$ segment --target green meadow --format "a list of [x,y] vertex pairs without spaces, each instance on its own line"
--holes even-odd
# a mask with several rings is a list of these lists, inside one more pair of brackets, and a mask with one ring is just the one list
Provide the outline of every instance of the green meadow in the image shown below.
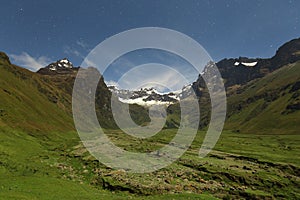
[[[46,133],[47,137],[39,135],[31,135],[20,130],[13,130],[9,128],[1,128],[0,158],[1,162],[0,173],[0,199],[154,199],[158,198],[165,199],[204,199],[231,198],[235,196],[241,198],[286,198],[295,199],[300,198],[299,184],[300,144],[300,135],[261,135],[234,133],[229,131],[223,132],[214,150],[205,158],[198,158],[198,152],[205,133],[204,131],[199,131],[194,142],[186,153],[170,166],[152,173],[138,174],[129,173],[124,170],[116,170],[106,167],[90,155],[80,142],[76,132],[68,132],[63,134],[56,132]],[[151,138],[145,139],[136,139],[118,130],[105,130],[106,134],[119,146],[129,151],[137,151],[141,152],[158,149],[170,141],[177,131],[176,129],[166,129]]]

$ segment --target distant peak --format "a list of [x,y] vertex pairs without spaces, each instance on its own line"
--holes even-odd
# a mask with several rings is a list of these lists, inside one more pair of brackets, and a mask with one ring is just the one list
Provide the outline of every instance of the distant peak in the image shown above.
[[74,67],[72,63],[66,58],[62,58],[64,59],[61,59],[53,63],[49,64],[46,68],[48,67],[50,70],[55,71],[61,69],[72,69]]
[[72,63],[66,58],[62,58],[64,59],[56,60],[58,61],[52,63],[45,67],[40,69],[37,73],[49,75],[50,74],[67,74],[71,73],[75,70],[76,72],[78,69],[78,67],[74,67]]

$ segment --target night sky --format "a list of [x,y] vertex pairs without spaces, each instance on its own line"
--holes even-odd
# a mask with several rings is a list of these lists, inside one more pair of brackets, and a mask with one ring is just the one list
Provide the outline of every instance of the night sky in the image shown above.
[[68,1],[54,0],[48,1],[24,0],[1,1],[0,12],[0,51],[4,51],[10,56],[13,63],[26,67],[34,71],[52,61],[67,57],[76,65],[80,65],[89,51],[106,38],[123,31],[134,28],[143,27],[161,27],[173,29],[181,32],[191,37],[200,43],[216,62],[224,58],[244,56],[251,57],[272,57],[279,46],[292,39],[300,37],[300,1],[285,1],[281,0],[251,1],[246,0],[236,1],[230,1],[164,0],[140,0],[132,1],[126,0]]

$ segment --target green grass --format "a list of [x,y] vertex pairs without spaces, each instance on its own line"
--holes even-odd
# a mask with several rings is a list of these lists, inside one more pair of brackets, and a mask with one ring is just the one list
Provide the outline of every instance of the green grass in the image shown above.
[[[11,199],[124,199],[206,199],[233,197],[270,197],[279,196],[295,198],[300,195],[297,185],[299,181],[296,172],[299,167],[299,135],[255,135],[227,132],[223,133],[214,150],[204,159],[198,158],[198,152],[205,132],[200,131],[191,147],[179,160],[167,167],[156,172],[145,174],[134,174],[121,172],[106,167],[94,159],[80,143],[76,132],[67,132],[63,134],[56,132],[47,132],[47,138],[29,134],[24,131],[1,127],[0,132],[0,160],[1,164],[0,171],[0,198]],[[106,134],[118,145],[130,151],[138,151],[153,150],[159,148],[170,141],[177,130],[167,129],[157,135],[147,139],[139,141],[117,130],[106,130]]]
[[[229,194],[231,196],[235,195],[247,197],[255,197],[259,198],[276,196],[291,197],[299,197],[299,190],[296,188],[299,183],[298,173],[299,167],[299,145],[300,135],[260,135],[235,133],[226,131],[222,134],[220,139],[215,148],[208,157],[202,159],[198,157],[198,152],[205,133],[206,132],[200,131],[197,136],[191,147],[179,160],[168,167],[157,172],[148,174],[140,175],[129,174],[108,169],[101,171],[101,175],[104,177],[106,182],[111,184],[115,187],[134,188],[136,193],[150,194],[165,193],[172,191],[179,191],[183,192],[187,190],[193,193],[208,191],[216,196],[222,198]],[[145,140],[137,139],[115,130],[106,132],[115,144],[129,151],[142,152],[149,150],[155,150],[161,147],[172,139],[177,130],[167,129],[157,135]],[[205,184],[197,180],[200,178],[204,179]],[[80,145],[75,148],[80,149]],[[280,189],[284,186],[284,190]]]
[[166,195],[152,196],[143,197],[125,193],[113,192],[102,190],[97,189],[85,184],[79,184],[71,181],[58,179],[47,177],[0,177],[0,199],[26,199],[30,200],[37,199],[53,200],[56,199],[68,199],[72,200],[74,199],[78,200],[87,199],[85,200],[99,199],[116,200],[135,199],[139,200],[140,199],[150,200],[155,199],[178,199],[187,200],[200,199],[211,200],[216,199],[212,195],[206,194],[179,194],[175,195],[170,194]]
[[266,160],[272,162],[290,163],[295,165],[300,166],[300,135],[296,135],[276,134],[272,135],[252,134],[243,134],[239,133],[223,132],[223,133],[215,148],[216,149],[225,152],[248,156],[254,158],[262,160]]
[[[50,131],[56,130],[61,131],[71,130],[73,127],[71,115],[67,114],[65,108],[59,103],[55,103],[48,100],[49,96],[61,95],[61,91],[43,81],[35,74],[24,69],[21,69],[15,66],[9,65],[1,65],[1,61],[0,63],[0,106],[1,114],[0,118],[1,124],[33,132]],[[42,90],[49,92],[48,96],[40,91]]]
[[0,185],[1,189],[0,195],[0,199],[50,199],[48,200],[57,199],[104,199],[113,196],[109,193],[104,191],[100,191],[88,185],[84,184],[79,184],[75,182],[68,180],[64,180],[57,178],[46,177],[28,176],[4,176],[2,175],[0,179]]
[[[299,123],[300,125],[299,117],[300,111],[298,110],[291,112],[287,110],[287,105],[297,101],[297,98],[293,97],[298,92],[290,92],[293,85],[298,81],[300,81],[300,62],[287,65],[275,71],[260,79],[253,81],[239,89],[242,91],[238,94],[232,95],[228,97],[228,119],[226,120],[225,127],[228,130],[238,130],[244,133],[277,134],[299,134]],[[238,104],[242,107],[238,111]]]

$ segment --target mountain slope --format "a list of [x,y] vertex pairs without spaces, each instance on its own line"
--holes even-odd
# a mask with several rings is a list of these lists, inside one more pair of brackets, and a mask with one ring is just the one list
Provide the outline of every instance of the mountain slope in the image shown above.
[[[71,115],[71,102],[74,82],[76,78],[79,67],[74,67],[68,59],[65,58],[52,63],[36,72],[40,75],[40,78],[50,83],[54,86],[62,91],[66,97],[63,101],[68,108]],[[107,128],[111,128],[115,129],[117,126],[113,118],[111,107],[111,101],[112,95],[104,81],[102,75],[97,86],[95,98],[96,112],[101,127]],[[149,122],[148,111],[144,107],[137,105],[129,105],[129,110],[131,111],[131,115],[133,119],[137,124],[141,124]],[[125,106],[128,104],[123,104],[121,105]],[[89,69],[94,69],[93,67]],[[81,70],[86,70],[85,68]]]
[[[289,41],[278,48],[278,49],[273,57],[264,59],[260,58],[250,58],[242,57],[236,58],[224,59],[216,63],[219,70],[224,81],[226,89],[230,89],[230,87],[234,87],[236,86],[243,85],[254,79],[261,78],[279,68],[287,64],[296,62],[296,61],[300,60],[300,38]],[[197,79],[193,84],[193,87],[196,92],[199,92],[199,86],[204,85],[203,81],[199,75],[198,81]]]
[[0,97],[1,95],[0,104],[0,124],[3,126],[9,126],[15,128],[19,128],[32,131],[51,131],[58,130],[56,131],[73,130],[73,125],[71,115],[67,114],[68,109],[62,102],[64,98],[63,92],[40,78],[39,75],[14,65],[10,64],[8,57],[3,53],[1,53],[0,64]]
[[257,132],[261,133],[278,134],[298,134],[300,126],[300,62],[290,64],[286,65],[258,80],[253,81],[236,90],[235,93],[229,94],[228,101],[228,118],[226,122],[226,129],[237,130],[243,132],[253,133]]
[[[225,128],[248,132],[261,132],[263,133],[275,131],[277,133],[281,132],[291,133],[295,133],[297,129],[300,129],[300,123],[296,123],[300,113],[295,111],[299,106],[297,102],[298,92],[296,89],[299,81],[299,63],[295,64],[300,58],[300,38],[289,41],[281,46],[273,57],[268,59],[251,59],[242,57],[234,59],[224,59],[216,64],[223,78],[228,98],[228,105],[227,120],[225,123]],[[209,96],[205,83],[201,76],[191,86],[199,97],[199,102],[203,112],[201,118],[200,127],[202,128],[208,125],[210,116],[209,105],[210,107]],[[295,88],[291,90],[292,84],[296,84]]]
[[[41,131],[69,131],[74,129],[71,106],[73,85],[77,74],[78,68],[73,68],[66,59],[61,60],[66,66],[56,70],[52,70],[53,64],[39,70],[38,73],[34,73],[10,63],[9,59],[3,52],[0,55],[0,116],[0,125],[4,125],[16,128],[38,132]],[[98,84],[95,101],[96,101],[96,110],[99,122],[103,128],[115,128],[117,127],[113,119],[110,106],[111,93],[104,82],[102,77]],[[149,121],[148,112],[145,108],[137,105],[130,105],[131,114],[136,123],[141,124]],[[62,62],[57,62],[54,64],[58,65]]]

